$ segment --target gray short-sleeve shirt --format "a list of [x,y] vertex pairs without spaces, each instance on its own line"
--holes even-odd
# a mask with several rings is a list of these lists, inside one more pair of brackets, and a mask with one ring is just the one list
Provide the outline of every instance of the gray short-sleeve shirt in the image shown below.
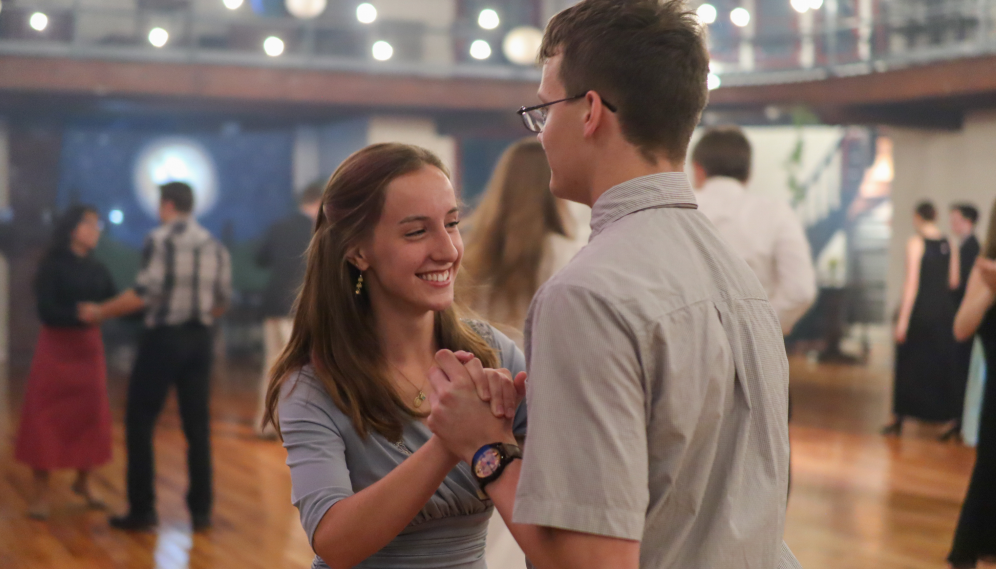
[[[427,426],[414,420],[405,427],[401,441],[390,441],[375,432],[361,438],[349,418],[334,404],[309,366],[301,370],[283,386],[278,409],[278,414],[292,480],[292,501],[299,510],[300,518],[310,543],[322,518],[334,504],[377,482],[423,445],[432,435]],[[478,498],[478,486],[467,464],[461,462],[447,477],[429,501],[403,532],[384,548],[357,566],[362,569],[426,569],[444,567],[467,569],[483,569],[486,531],[493,508],[492,502]],[[526,369],[524,356],[511,340],[490,326],[475,323],[474,327],[498,350],[502,366],[515,374]],[[517,412],[514,424],[515,434],[524,435],[526,427],[526,410],[523,404]],[[327,564],[316,555],[312,568],[327,569]]]
[[788,476],[787,388],[788,370],[780,326],[759,282],[746,263],[724,244],[706,218],[695,209],[695,198],[683,173],[637,178],[608,190],[594,205],[590,243],[566,267],[543,286],[532,303],[526,326],[530,427],[516,500],[514,521],[640,541],[641,568],[787,568],[799,566],[782,540]]

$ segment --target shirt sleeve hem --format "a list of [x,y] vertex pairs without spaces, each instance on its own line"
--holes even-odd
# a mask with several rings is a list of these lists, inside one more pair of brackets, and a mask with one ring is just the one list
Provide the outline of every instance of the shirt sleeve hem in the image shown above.
[[300,504],[298,508],[303,507],[308,511],[302,514],[302,518],[310,518],[306,520],[302,519],[303,524],[304,522],[309,545],[314,549],[314,535],[323,518],[334,505],[351,495],[344,492],[331,492],[327,495],[323,496],[307,506]]
[[517,497],[513,515],[513,522],[555,528],[591,534],[638,541],[642,539],[645,520],[644,512],[636,512],[595,506],[591,506],[547,500],[538,500],[525,497]]

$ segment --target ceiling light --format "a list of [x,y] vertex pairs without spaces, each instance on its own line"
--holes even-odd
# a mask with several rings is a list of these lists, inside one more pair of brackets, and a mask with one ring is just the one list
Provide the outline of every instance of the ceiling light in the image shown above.
[[502,44],[502,50],[506,58],[513,63],[520,65],[528,65],[535,64],[543,36],[543,31],[530,26],[523,26],[515,28],[508,33],[505,37]]
[[715,7],[708,3],[704,3],[697,8],[696,12],[700,20],[704,24],[711,24],[715,22],[717,18],[717,11]]
[[707,77],[707,89],[712,90],[717,89],[721,84],[721,80],[719,76],[713,73],[709,73]]
[[108,216],[109,222],[115,225],[119,225],[122,224],[124,220],[124,216],[123,212],[119,209],[114,209],[109,212]]
[[168,32],[164,29],[160,27],[151,29],[148,35],[148,40],[154,47],[161,48],[168,42],[169,36]]
[[496,11],[492,9],[484,9],[479,13],[478,23],[480,27],[489,30],[497,28],[500,24],[500,19]]
[[31,15],[29,19],[29,23],[30,27],[37,31],[41,32],[45,30],[48,24],[48,19],[47,15],[41,12],[36,12]]
[[285,7],[290,14],[296,18],[301,19],[311,19],[316,17],[323,13],[326,9],[328,4],[327,0],[284,0]]
[[809,8],[813,10],[819,10],[822,6],[824,2],[822,1],[824,0],[810,0],[809,3]]
[[751,17],[749,11],[742,7],[738,7],[731,11],[730,18],[733,24],[739,27],[745,27],[749,24]]
[[800,14],[808,11],[810,7],[810,0],[790,0],[790,4],[793,9]]
[[392,45],[385,41],[381,40],[374,43],[372,47],[372,54],[375,59],[379,61],[388,61],[393,55],[394,51]]
[[280,56],[284,52],[285,44],[281,39],[275,36],[269,36],[264,40],[263,45],[264,52],[269,56],[274,57]]
[[243,5],[243,0],[223,0],[224,5],[227,9],[231,10],[235,10]]
[[368,24],[372,23],[376,20],[378,15],[376,7],[369,3],[361,3],[356,10],[356,16],[358,21],[364,24]]
[[491,48],[488,42],[484,40],[476,40],[471,44],[470,51],[470,55],[474,58],[480,60],[484,60],[489,58],[492,52]]

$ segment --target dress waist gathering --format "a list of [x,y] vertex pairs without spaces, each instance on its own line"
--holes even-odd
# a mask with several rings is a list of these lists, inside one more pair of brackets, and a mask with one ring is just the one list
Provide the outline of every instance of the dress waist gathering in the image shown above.
[[[457,516],[431,520],[407,528],[386,546],[356,566],[356,569],[430,569],[439,568],[486,569],[484,556],[487,531],[492,512],[490,508],[485,512],[467,516]],[[316,556],[312,569],[327,569],[327,565]]]

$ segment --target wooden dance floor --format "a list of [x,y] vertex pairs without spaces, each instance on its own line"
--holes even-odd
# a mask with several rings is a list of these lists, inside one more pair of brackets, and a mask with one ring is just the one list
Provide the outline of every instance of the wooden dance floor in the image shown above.
[[[900,439],[883,439],[876,431],[887,419],[890,391],[889,363],[885,354],[875,354],[868,366],[819,366],[800,357],[792,357],[793,423],[793,483],[785,536],[805,569],[910,569],[943,567],[974,458],[974,450],[958,445],[935,442],[937,428],[910,428]],[[214,528],[203,534],[191,534],[184,499],[186,488],[185,447],[174,403],[167,406],[156,434],[157,491],[161,526],[156,534],[131,534],[108,528],[105,512],[87,511],[68,492],[71,473],[54,476],[58,501],[48,522],[31,521],[24,516],[32,478],[28,469],[11,461],[9,443],[17,415],[1,416],[0,425],[6,427],[0,465],[0,569],[73,568],[239,569],[308,568],[313,557],[290,500],[290,485],[281,445],[256,439],[249,424],[255,408],[256,372],[246,365],[221,365],[214,379],[213,428],[216,503]],[[95,488],[117,513],[125,506],[122,416],[124,381],[117,379],[111,384],[112,402],[116,409],[115,460],[95,474]],[[11,408],[17,409],[22,385],[13,380]]]

